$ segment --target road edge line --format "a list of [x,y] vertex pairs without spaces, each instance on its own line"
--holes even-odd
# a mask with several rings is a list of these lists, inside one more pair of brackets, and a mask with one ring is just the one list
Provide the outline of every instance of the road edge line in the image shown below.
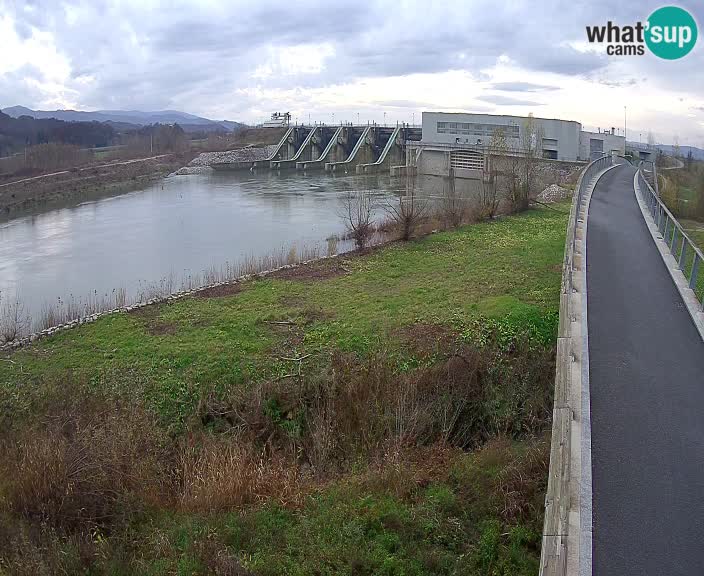
[[583,559],[580,563],[580,576],[593,576],[593,557],[593,510],[592,505],[593,497],[592,474],[591,441],[591,408],[589,364],[588,312],[587,257],[588,222],[592,195],[602,176],[622,164],[614,164],[598,174],[590,188],[586,198],[583,217],[584,234],[581,243],[582,263],[580,277],[583,286],[581,302],[581,330],[582,350],[581,373],[581,468],[580,491],[580,555]]

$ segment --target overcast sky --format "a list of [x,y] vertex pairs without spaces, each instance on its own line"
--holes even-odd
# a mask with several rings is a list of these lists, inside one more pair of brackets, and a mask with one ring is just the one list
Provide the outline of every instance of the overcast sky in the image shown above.
[[[704,146],[704,39],[682,60],[666,61],[653,56],[607,57],[603,47],[587,46],[585,26],[603,24],[609,19],[624,26],[644,20],[661,2],[497,0],[432,1],[308,0],[237,2],[67,1],[28,2],[0,0],[0,108],[17,104],[37,109],[175,109],[212,118],[256,122],[267,118],[274,111],[289,111],[300,121],[364,120],[413,121],[419,122],[422,110],[466,111],[544,116],[578,120],[588,128],[624,127],[624,104],[628,107],[628,139],[646,139],[650,129],[659,141]],[[704,23],[704,1],[677,1]]]

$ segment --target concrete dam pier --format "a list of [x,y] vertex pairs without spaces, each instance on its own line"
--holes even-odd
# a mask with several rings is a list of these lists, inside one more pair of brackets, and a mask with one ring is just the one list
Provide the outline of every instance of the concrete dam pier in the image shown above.
[[322,170],[333,173],[370,173],[389,172],[395,167],[406,166],[407,149],[418,144],[422,137],[421,128],[399,125],[392,127],[371,124],[362,126],[348,125],[333,126],[323,125],[309,126],[305,125],[289,126],[284,135],[269,156],[265,159],[253,161],[247,165],[220,163],[212,167],[221,170],[244,168],[252,170],[294,170],[305,171]]

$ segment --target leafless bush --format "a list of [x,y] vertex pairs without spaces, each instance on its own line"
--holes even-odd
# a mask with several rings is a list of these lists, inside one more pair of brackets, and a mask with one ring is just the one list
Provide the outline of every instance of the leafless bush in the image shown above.
[[107,525],[149,504],[161,503],[168,491],[168,459],[161,448],[163,441],[151,419],[137,407],[105,409],[80,400],[54,411],[52,406],[48,415],[20,431],[6,434],[0,441],[0,454],[3,462],[0,483],[6,504],[13,513],[24,518],[68,531],[83,530],[95,525]]
[[339,239],[337,235],[332,235],[326,239],[327,243],[327,256],[333,256],[337,254],[338,244]]
[[[373,458],[395,447],[424,446],[438,442],[463,449],[476,447],[494,435],[515,436],[544,429],[551,416],[552,363],[548,353],[516,349],[513,357],[497,365],[497,351],[462,345],[433,366],[400,374],[383,352],[375,353],[362,360],[350,354],[334,353],[329,366],[322,372],[292,371],[289,377],[261,384],[249,390],[234,392],[230,398],[205,401],[201,407],[203,421],[224,426],[255,445],[266,445],[271,453],[309,462],[314,472],[324,476],[362,459]],[[232,452],[233,470],[237,459],[246,457]],[[245,478],[240,483],[255,482]]]
[[461,225],[465,220],[468,212],[467,201],[457,190],[454,177],[450,177],[443,185],[443,191],[440,206],[440,214],[446,228],[455,228]]
[[18,297],[11,301],[4,299],[0,293],[0,343],[10,342],[27,334],[31,325],[30,319]]
[[88,161],[89,157],[88,153],[83,153],[78,146],[60,143],[48,143],[37,145],[27,148],[26,155],[26,167],[35,170],[45,171],[63,169],[75,166]]
[[550,454],[550,443],[544,439],[532,445],[521,457],[512,459],[510,464],[503,469],[498,477],[501,499],[501,515],[509,522],[518,520],[525,522],[533,518],[540,517],[538,511],[543,508]]
[[56,301],[43,303],[39,316],[34,321],[34,329],[41,330],[63,324],[98,313],[126,306],[128,301],[126,288],[122,287],[101,295],[96,291],[85,297],[77,297],[71,294],[66,298],[57,298]]
[[302,495],[298,469],[295,464],[276,454],[267,454],[265,450],[255,448],[252,444],[235,437],[217,437],[202,435],[197,443],[193,440],[180,452],[180,479],[181,489],[179,500],[181,507],[187,510],[211,511],[226,510],[263,500],[274,498],[284,505],[299,502]]
[[374,230],[372,219],[375,202],[371,191],[364,191],[356,192],[348,191],[342,199],[339,212],[342,219],[350,236],[354,241],[357,249],[364,250],[368,245]]
[[407,182],[406,193],[405,195],[389,199],[383,204],[383,208],[399,229],[401,240],[408,241],[416,229],[425,217],[428,210],[428,205],[426,201],[418,197],[417,191],[414,180],[409,179]]
[[492,219],[495,217],[499,207],[499,201],[497,181],[497,175],[489,173],[484,175],[481,182],[480,195],[479,218],[483,220],[486,219]]

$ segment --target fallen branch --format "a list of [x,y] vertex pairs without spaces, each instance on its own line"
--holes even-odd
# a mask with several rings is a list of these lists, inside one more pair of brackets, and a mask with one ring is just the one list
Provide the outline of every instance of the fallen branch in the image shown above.
[[311,354],[307,354],[296,358],[290,357],[285,357],[281,356],[277,357],[279,360],[292,361],[300,362],[307,358],[311,356]]

